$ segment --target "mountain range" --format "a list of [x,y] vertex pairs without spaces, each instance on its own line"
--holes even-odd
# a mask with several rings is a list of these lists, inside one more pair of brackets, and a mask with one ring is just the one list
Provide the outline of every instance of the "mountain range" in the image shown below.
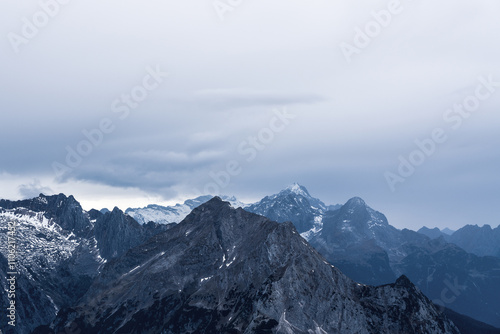
[[181,223],[166,231],[157,235],[144,244],[129,251],[122,257],[107,263],[87,293],[76,306],[61,310],[53,324],[55,332],[71,327],[90,333],[241,333],[458,333],[460,332],[404,275],[392,284],[379,287],[372,287],[355,283],[330,264],[301,238],[292,223],[278,223],[240,208],[236,209],[216,197],[192,211]]
[[[281,223],[291,221],[302,236],[331,263],[351,278],[360,283],[374,285],[388,284],[401,275],[406,275],[435,302],[472,317],[496,326],[500,328],[500,289],[496,288],[500,283],[500,262],[496,259],[484,258],[460,247],[460,242],[452,243],[451,237],[464,234],[463,240],[467,240],[467,235],[462,233],[462,229],[455,232],[451,236],[440,231],[426,229],[438,234],[425,234],[426,228],[419,230],[420,233],[406,229],[400,230],[390,225],[385,215],[371,208],[359,197],[352,198],[343,205],[327,205],[319,199],[313,197],[305,187],[295,183],[275,194],[268,196],[253,204],[240,204],[244,209]],[[480,233],[474,233],[472,240],[479,240]],[[436,241],[434,237],[443,237]]]
[[[44,196],[22,201],[0,200],[0,263],[5,264],[5,226],[8,221],[16,220],[20,256],[19,303],[19,330],[27,334],[36,328],[35,333],[56,333],[74,328],[87,332],[101,332],[134,333],[148,327],[154,333],[210,333],[214,332],[229,333],[326,333],[345,332],[452,332],[473,333],[479,330],[498,333],[496,329],[463,316],[461,314],[498,326],[500,265],[497,258],[476,256],[439,237],[435,239],[410,230],[399,230],[390,225],[383,214],[372,209],[360,198],[353,198],[343,205],[327,205],[310,195],[305,187],[294,184],[280,192],[249,205],[237,201],[234,197],[216,198],[205,196],[171,207],[151,205],[142,209],[128,209],[126,214],[117,208],[110,211],[84,210],[71,195]],[[447,314],[460,329],[455,328],[443,314]],[[405,308],[412,309],[414,313],[396,312]]]
[[[241,202],[234,197],[219,195],[220,198],[230,203],[235,208],[241,207],[250,212],[256,213],[267,217],[272,220],[282,223],[288,221],[292,221],[301,235],[307,239],[322,229],[322,219],[325,212],[329,210],[335,210],[341,207],[337,204],[331,205],[327,205],[320,200],[311,196],[306,188],[296,183],[294,183],[276,194],[268,196],[257,202],[249,204]],[[179,223],[183,219],[196,207],[209,200],[214,197],[211,195],[204,195],[193,199],[187,200],[183,203],[172,206],[163,206],[154,204],[141,208],[129,208],[124,212],[129,215],[142,224],[152,221],[156,223],[165,224]]]
[[480,227],[477,225],[467,225],[452,233],[446,233],[444,229],[442,232],[439,228],[430,229],[426,227],[421,228],[418,232],[426,235],[433,239],[436,238],[442,237],[447,241],[455,244],[462,248],[468,252],[480,256],[491,256],[500,257],[500,225],[494,228],[487,224]]

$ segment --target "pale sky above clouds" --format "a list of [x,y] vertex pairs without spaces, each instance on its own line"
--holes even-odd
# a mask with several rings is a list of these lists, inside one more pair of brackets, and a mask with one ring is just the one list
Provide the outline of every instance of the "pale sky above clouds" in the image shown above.
[[[2,113],[0,125],[0,197],[14,199],[31,196],[39,191],[72,194],[88,209],[117,206],[123,209],[154,203],[172,203],[202,194],[215,175],[227,173],[230,161],[238,164],[228,186],[218,187],[223,194],[235,195],[245,201],[255,201],[296,181],[306,186],[311,194],[330,204],[343,203],[353,196],[362,196],[370,206],[386,214],[392,225],[417,229],[423,225],[456,228],[466,224],[499,224],[500,179],[499,132],[500,86],[480,87],[481,96],[488,95],[467,118],[443,118],[448,109],[474,95],[482,80],[500,82],[500,45],[498,36],[500,4],[497,0],[463,1],[388,1],[243,1],[220,16],[211,1],[73,1],[52,9],[54,15],[28,39],[24,36],[26,21],[43,20],[41,4],[50,2],[4,0],[0,5],[0,102]],[[396,183],[393,192],[386,179],[386,172],[397,174],[401,156],[406,159],[418,148],[414,141],[430,139],[435,128],[441,128],[447,138],[402,182]],[[356,28],[364,29],[376,22],[372,13],[387,10],[397,5],[398,10],[371,40],[347,61],[340,46],[345,42],[355,47]],[[75,150],[86,138],[82,131],[98,129],[103,123],[108,130],[78,163],[62,176],[53,172],[54,161],[66,166],[67,148]],[[275,118],[286,111],[291,118],[281,122]],[[137,96],[141,100],[125,102],[124,94]],[[18,46],[16,54],[12,39],[25,38]],[[252,147],[252,137],[259,141]]]

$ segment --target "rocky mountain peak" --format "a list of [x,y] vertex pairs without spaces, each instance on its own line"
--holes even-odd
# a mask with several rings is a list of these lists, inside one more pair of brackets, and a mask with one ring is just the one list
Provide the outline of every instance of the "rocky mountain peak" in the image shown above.
[[412,283],[406,275],[402,275],[396,280],[395,285],[398,286],[399,286],[407,288],[413,288],[415,287],[413,283]]
[[122,215],[123,213],[123,211],[117,207],[115,206],[111,212],[110,213],[114,215],[119,215],[117,214]]
[[316,231],[320,229],[322,216],[326,209],[326,205],[320,200],[311,196],[306,188],[296,183],[295,183],[273,195],[267,196],[260,201],[244,208],[245,210],[262,215],[280,223],[288,221],[292,221],[299,232],[302,233],[315,229]]
[[363,230],[370,229],[377,227],[389,226],[387,219],[383,214],[370,208],[362,198],[358,197],[353,197],[344,204],[338,211],[333,213],[331,216],[336,216],[338,221],[342,223],[341,225],[350,226],[353,228]]
[[[234,237],[234,236],[247,233],[250,226],[245,226],[238,223],[244,220],[251,222],[255,220],[251,217],[258,217],[256,215],[249,213],[240,208],[238,209],[233,208],[229,202],[223,200],[219,197],[215,196],[207,202],[194,209],[181,223],[182,227],[186,230],[185,233],[191,234],[194,230],[205,229],[212,229],[216,234],[217,238],[221,240]],[[227,243],[226,239],[223,243]]]
[[203,204],[194,209],[192,213],[201,212],[218,212],[219,210],[232,208],[229,202],[222,200],[219,196],[215,196]]
[[367,222],[371,220],[371,216],[366,203],[362,199],[358,197],[354,197],[349,200],[339,209],[338,213],[335,214],[342,223],[355,227],[360,228],[364,228]]
[[365,202],[362,198],[358,197],[354,197],[350,199],[343,205],[347,208],[352,209],[366,209],[367,206]]

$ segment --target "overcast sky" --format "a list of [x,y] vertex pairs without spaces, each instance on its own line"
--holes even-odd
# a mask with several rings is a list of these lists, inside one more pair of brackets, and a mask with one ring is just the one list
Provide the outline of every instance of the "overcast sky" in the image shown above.
[[36,196],[39,192],[73,194],[86,209],[117,206],[123,209],[154,203],[169,205],[210,191],[235,196],[249,203],[276,192],[295,181],[328,204],[343,203],[353,196],[362,196],[371,207],[386,214],[392,225],[417,229],[422,226],[458,228],[466,224],[499,225],[500,186],[500,39],[500,4],[497,0],[339,1],[254,0],[154,1],[109,0],[105,1],[35,1],[3,0],[0,5],[0,99],[2,115],[0,125],[0,198],[16,199]]

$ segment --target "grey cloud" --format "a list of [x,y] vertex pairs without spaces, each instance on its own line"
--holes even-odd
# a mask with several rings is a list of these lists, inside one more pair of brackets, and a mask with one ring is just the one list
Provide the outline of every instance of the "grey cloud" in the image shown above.
[[155,150],[126,152],[121,148],[120,153],[106,152],[112,156],[105,158],[99,154],[99,158],[94,157],[88,161],[84,161],[81,166],[73,169],[62,178],[59,182],[66,182],[70,180],[76,180],[94,182],[115,187],[136,188],[155,194],[161,195],[166,199],[170,199],[180,195],[174,189],[178,184],[189,183],[197,179],[196,174],[207,174],[217,162],[226,158],[223,151],[210,150],[192,151],[165,151]]
[[44,186],[42,185],[40,180],[38,179],[34,179],[32,183],[27,184],[23,184],[19,186],[18,190],[21,196],[26,199],[29,198],[37,197],[38,195],[42,193],[45,195],[50,195],[54,194],[54,192],[50,187]]
[[[50,164],[55,161],[65,163],[67,145],[73,148],[85,138],[81,130],[97,128],[102,118],[110,118],[116,127],[65,179],[85,182],[88,195],[92,185],[106,185],[129,191],[134,188],[169,199],[186,196],[213,180],[208,173],[222,171],[229,160],[239,161],[243,169],[222,192],[256,200],[295,181],[306,185],[312,193],[330,203],[345,202],[349,197],[360,196],[403,226],[464,224],[497,219],[498,160],[500,88],[454,132],[443,120],[443,112],[474,92],[478,76],[491,74],[499,82],[499,44],[495,42],[500,25],[497,15],[500,4],[489,1],[446,0],[432,3],[404,1],[404,10],[348,64],[338,46],[342,41],[352,42],[356,26],[363,27],[373,10],[386,8],[388,1],[336,2],[303,2],[296,0],[246,4],[237,8],[222,23],[211,6],[172,1],[144,3],[90,0],[78,4],[78,10],[65,10],[16,56],[4,38],[0,68],[0,106],[3,112],[0,127],[0,173],[20,174],[23,196],[29,196],[47,187],[55,189],[58,184],[30,185],[25,179],[47,179],[54,175]],[[450,139],[392,194],[383,177],[385,171],[397,169],[399,155],[407,155],[415,149],[414,140],[427,137],[434,127],[444,127]],[[112,102],[142,82],[147,66],[159,64],[170,76],[123,120],[111,108]],[[238,152],[238,145],[268,128],[273,107],[286,107],[298,117],[261,149],[251,163]],[[1,36],[20,29],[21,19],[12,13],[36,11],[15,2],[1,2],[0,6]]]

